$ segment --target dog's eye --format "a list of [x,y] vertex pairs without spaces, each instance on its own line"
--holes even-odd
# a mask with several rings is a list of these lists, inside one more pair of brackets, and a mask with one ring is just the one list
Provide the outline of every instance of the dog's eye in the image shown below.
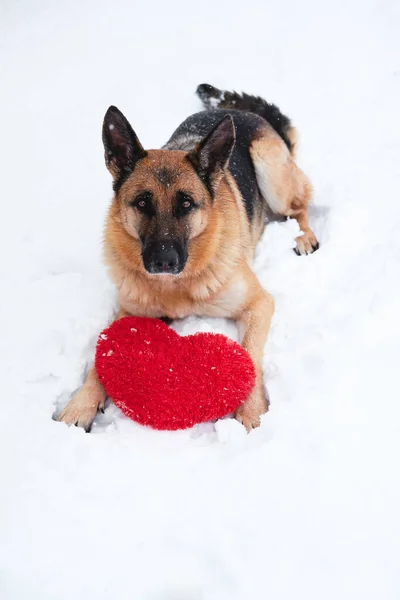
[[181,216],[189,212],[192,208],[196,206],[195,202],[190,195],[184,192],[177,192],[177,196],[176,215]]
[[142,192],[136,197],[132,203],[132,206],[136,208],[142,212],[146,214],[153,214],[154,210],[152,204],[152,196],[151,192]]

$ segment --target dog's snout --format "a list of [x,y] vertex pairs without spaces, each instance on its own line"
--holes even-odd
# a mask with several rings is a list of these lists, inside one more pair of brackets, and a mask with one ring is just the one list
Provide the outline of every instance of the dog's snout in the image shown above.
[[153,258],[153,265],[155,268],[156,272],[164,273],[172,272],[176,271],[179,261],[179,257],[177,251],[172,247],[168,247],[162,244],[154,253]]
[[152,274],[177,274],[181,272],[184,266],[183,254],[179,252],[174,243],[166,241],[158,241],[146,245],[142,253],[144,266],[147,271]]

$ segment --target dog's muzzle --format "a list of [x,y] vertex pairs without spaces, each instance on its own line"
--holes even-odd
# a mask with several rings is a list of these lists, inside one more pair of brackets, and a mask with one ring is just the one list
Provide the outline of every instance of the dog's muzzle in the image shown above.
[[168,240],[160,241],[151,241],[144,243],[142,251],[142,257],[144,266],[147,272],[151,274],[168,274],[177,275],[182,272],[187,260],[187,253],[186,244],[180,242]]

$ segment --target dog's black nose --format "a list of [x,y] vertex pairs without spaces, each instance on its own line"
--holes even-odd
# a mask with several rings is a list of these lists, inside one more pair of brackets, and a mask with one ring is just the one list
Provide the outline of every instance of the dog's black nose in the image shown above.
[[144,248],[142,256],[145,269],[150,273],[155,274],[177,274],[182,270],[183,266],[180,259],[179,253],[171,242],[153,242]]
[[179,262],[179,257],[177,251],[172,247],[166,248],[165,246],[161,246],[159,250],[154,254],[153,261],[153,265],[156,272],[160,273],[165,272],[165,273],[176,272]]

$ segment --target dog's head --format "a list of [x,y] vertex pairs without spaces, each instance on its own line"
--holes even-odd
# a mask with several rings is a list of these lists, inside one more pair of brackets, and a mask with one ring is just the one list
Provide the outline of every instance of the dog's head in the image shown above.
[[116,107],[110,107],[105,115],[103,127],[103,138],[106,164],[113,177],[115,196],[119,211],[120,221],[132,240],[132,253],[140,252],[142,265],[147,273],[153,275],[179,275],[182,271],[196,246],[209,244],[215,198],[235,141],[235,133],[232,117],[225,117],[191,152],[164,150],[144,150],[135,133],[122,113]]

